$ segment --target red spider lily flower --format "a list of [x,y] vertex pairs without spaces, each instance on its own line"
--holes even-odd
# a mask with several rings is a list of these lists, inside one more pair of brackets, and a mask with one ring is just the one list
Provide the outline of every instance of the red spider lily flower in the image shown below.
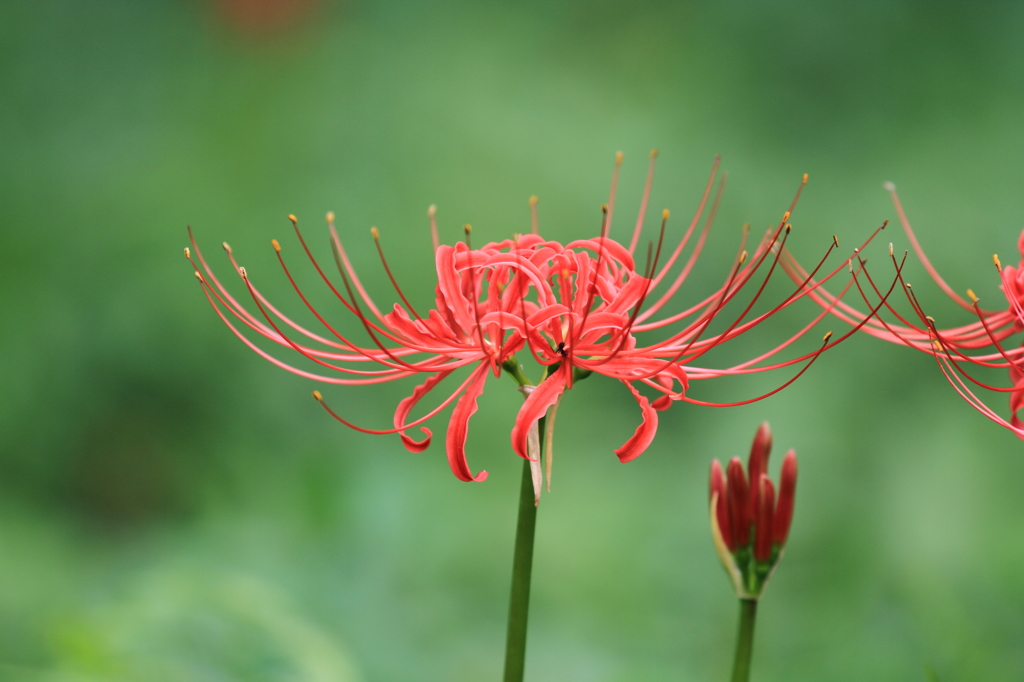
[[[967,288],[968,301],[956,293],[939,274],[926,255],[912,228],[892,182],[884,186],[890,194],[897,214],[912,247],[935,284],[958,306],[970,312],[976,321],[955,327],[939,328],[932,316],[926,314],[911,285],[896,274],[911,308],[911,315],[900,314],[886,301],[883,309],[865,313],[844,302],[837,302],[825,289],[816,289],[808,295],[835,315],[852,324],[861,326],[862,331],[878,338],[906,346],[933,356],[944,376],[962,398],[989,419],[1024,438],[1024,425],[1017,413],[1024,407],[1024,347],[1005,348],[1006,340],[1024,329],[1024,231],[1017,244],[1022,256],[1018,267],[1002,266],[997,255],[993,258],[1008,305],[1002,309],[990,310],[981,308],[979,298]],[[971,387],[972,385],[992,391],[1010,394],[1011,417],[1009,422],[987,406]],[[997,387],[980,381],[967,369],[972,366],[1008,370],[1012,387]],[[785,253],[781,263],[791,277],[802,281],[806,273],[789,253]],[[859,290],[864,302],[878,292],[858,253],[857,258],[870,286]],[[892,259],[893,249],[890,243],[889,250]]]
[[[791,230],[789,219],[797,199],[776,226],[768,230],[749,253],[746,249],[747,230],[722,286],[691,307],[655,319],[686,280],[704,246],[723,189],[721,182],[702,229],[698,230],[715,184],[717,159],[693,219],[670,255],[662,261],[668,211],[663,212],[657,247],[649,245],[646,268],[638,270],[633,256],[642,230],[654,169],[653,152],[639,215],[628,248],[609,237],[621,154],[616,159],[611,191],[599,236],[562,245],[538,235],[536,197],[530,200],[533,232],[472,249],[468,225],[465,244],[439,245],[433,206],[429,212],[438,279],[432,308],[421,314],[407,299],[385,259],[376,227],[371,230],[385,271],[400,300],[386,314],[375,304],[359,279],[343,247],[331,213],[328,217],[330,242],[341,285],[329,278],[305,242],[295,217],[290,216],[298,241],[320,278],[360,324],[370,341],[358,343],[338,330],[316,310],[294,280],[276,240],[271,241],[281,266],[299,298],[325,330],[313,331],[288,318],[262,294],[226,244],[225,251],[253,304],[247,308],[216,277],[193,238],[187,253],[211,307],[235,335],[262,357],[295,374],[328,384],[365,385],[418,377],[421,383],[396,408],[391,429],[371,429],[355,425],[329,407],[318,390],[313,394],[335,419],[366,434],[398,434],[406,448],[417,453],[429,447],[432,433],[422,424],[454,402],[445,445],[450,468],[463,481],[484,481],[488,472],[472,473],[464,451],[469,423],[489,375],[509,372],[527,396],[511,433],[514,452],[532,461],[539,460],[539,420],[547,415],[546,457],[550,484],[552,433],[559,398],[578,380],[594,372],[622,381],[639,405],[643,422],[615,453],[623,463],[639,456],[653,441],[659,413],[678,400],[701,405],[740,405],[767,397],[792,383],[828,348],[857,331],[832,341],[830,332],[816,349],[780,362],[773,358],[811,330],[829,311],[821,311],[794,336],[754,358],[729,368],[713,368],[701,360],[709,351],[750,330],[812,292],[843,269],[843,264],[811,283],[825,262],[825,257],[792,293],[767,311],[751,314],[778,263]],[[712,403],[688,397],[690,381],[763,372],[793,366],[798,368],[785,382],[763,395],[733,403]],[[469,374],[431,410],[415,420],[409,415],[442,381],[464,367]],[[312,371],[283,361],[253,340],[292,352],[332,372]],[[525,348],[543,368],[543,380],[534,388],[514,355]],[[719,319],[745,288],[754,290],[727,321]],[[653,331],[659,338],[641,346],[638,333]],[[418,441],[406,432],[418,425],[425,436]],[[696,234],[696,240],[684,264],[680,257]],[[653,400],[641,393],[639,387],[654,393]],[[539,463],[534,471],[539,496]],[[838,245],[834,238],[824,257]],[[710,333],[713,322],[724,328]]]
[[[800,193],[777,226],[768,230],[750,254],[745,248],[746,233],[723,286],[692,307],[655,319],[686,279],[702,250],[723,189],[721,182],[708,217],[685,264],[673,275],[673,269],[698,226],[714,183],[717,160],[695,217],[667,259],[661,264],[668,211],[664,211],[657,245],[650,244],[646,269],[640,272],[634,260],[653,170],[654,153],[637,223],[628,248],[608,237],[614,203],[614,186],[606,208],[600,237],[573,242],[565,246],[525,236],[519,244],[536,250],[531,262],[544,269],[551,305],[529,305],[524,311],[522,333],[535,360],[548,368],[544,381],[531,393],[521,408],[512,433],[513,449],[523,457],[528,455],[528,433],[541,417],[548,415],[546,448],[550,456],[554,412],[562,395],[579,378],[596,372],[623,382],[636,400],[643,420],[635,432],[615,453],[623,463],[636,458],[649,446],[657,430],[658,414],[676,401],[715,406],[741,405],[768,397],[794,382],[823,351],[851,335],[830,341],[831,331],[817,350],[785,361],[769,361],[807,332],[827,313],[820,313],[789,340],[755,358],[731,367],[711,368],[701,360],[711,350],[752,329],[778,312],[808,295],[842,269],[842,265],[808,286],[838,242],[834,237],[824,257],[796,290],[767,312],[747,318],[768,284],[790,233],[789,219]],[[805,362],[796,374],[766,394],[732,403],[712,403],[688,397],[690,381],[763,372]],[[708,335],[709,327],[746,286],[755,290],[736,317],[726,321],[726,330]],[[660,339],[641,346],[636,335],[649,331],[661,332]],[[653,402],[639,392],[636,385],[645,385],[659,395]],[[652,297],[652,291],[664,284],[664,290]]]
[[783,459],[778,494],[766,470],[772,443],[771,431],[766,421],[760,427],[753,443],[746,473],[739,457],[731,460],[725,474],[718,459],[712,461],[710,483],[710,511],[712,536],[719,558],[732,581],[738,597],[742,599],[758,599],[782,556],[792,519],[797,471],[796,454],[791,449]]

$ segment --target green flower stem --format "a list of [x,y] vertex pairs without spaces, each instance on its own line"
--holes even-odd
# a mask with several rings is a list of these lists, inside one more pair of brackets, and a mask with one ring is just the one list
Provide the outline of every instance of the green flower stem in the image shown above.
[[732,682],[748,682],[751,664],[754,628],[757,608],[757,599],[740,599],[740,620],[733,669]]
[[[518,518],[514,552],[511,590],[507,634],[504,674],[503,682],[522,682],[524,677],[527,627],[537,509],[531,469],[529,460],[524,460],[520,492]],[[541,418],[538,425],[542,448],[546,418]]]

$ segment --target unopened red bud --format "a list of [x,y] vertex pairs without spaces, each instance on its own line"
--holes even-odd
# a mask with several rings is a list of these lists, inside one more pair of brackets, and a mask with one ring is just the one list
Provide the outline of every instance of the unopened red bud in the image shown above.
[[[772,444],[772,434],[768,422],[763,422],[760,426],[755,436],[750,452],[747,469],[752,487],[756,484],[762,474],[766,474],[768,460]],[[752,514],[754,510],[752,506]]]
[[774,515],[772,536],[775,543],[784,545],[787,539],[793,513],[797,472],[797,463],[795,451],[791,449],[785,457],[782,466],[778,496],[778,503]]
[[711,500],[717,495],[717,501],[713,511],[723,540],[730,551],[735,551],[727,502],[728,498],[726,480],[720,464],[717,459],[712,462],[711,468],[710,487]]
[[773,484],[767,474],[762,474],[758,482],[757,507],[754,517],[755,534],[754,547],[754,556],[757,561],[768,561],[771,556],[773,537],[773,519],[775,503],[775,493]]
[[750,538],[751,513],[750,500],[750,489],[744,472],[742,463],[739,458],[733,458],[730,462],[727,469],[728,507],[731,528],[735,547],[743,547],[749,544]]

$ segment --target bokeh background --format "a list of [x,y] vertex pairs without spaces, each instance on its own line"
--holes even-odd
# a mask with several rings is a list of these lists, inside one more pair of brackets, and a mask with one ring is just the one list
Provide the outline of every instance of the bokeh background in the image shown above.
[[[451,243],[470,222],[478,240],[500,239],[528,228],[527,197],[538,194],[543,234],[564,241],[594,233],[617,149],[626,153],[617,212],[621,237],[638,205],[650,147],[662,150],[652,207],[690,215],[716,153],[730,180],[707,252],[679,304],[695,301],[722,280],[744,221],[762,227],[779,218],[805,171],[811,179],[793,221],[792,250],[813,262],[837,233],[845,253],[894,212],[881,183],[894,180],[930,257],[957,291],[970,286],[994,308],[1005,304],[989,257],[1013,264],[1024,217],[1024,5],[1008,2],[375,2],[355,0],[12,1],[0,4],[0,202],[3,225],[0,313],[0,674],[3,680],[326,680],[476,682],[500,677],[519,471],[507,437],[520,399],[509,380],[491,381],[469,432],[470,465],[492,472],[485,484],[461,484],[449,473],[440,444],[414,456],[393,437],[363,436],[334,423],[309,396],[312,383],[274,368],[238,343],[211,312],[181,252],[189,223],[222,273],[230,274],[218,244],[227,239],[260,286],[289,312],[301,307],[279,272],[269,241],[278,237],[318,302],[342,319],[299,262],[286,214],[295,213],[325,258],[323,215],[333,209],[362,279],[379,300],[393,299],[366,228],[380,226],[387,254],[416,301],[428,301],[433,275],[425,208],[437,203],[443,239]],[[944,681],[1024,679],[1024,452],[1020,441],[973,411],[950,390],[930,357],[857,336],[830,352],[797,383],[769,400],[737,409],[672,407],[648,453],[624,466],[611,453],[638,422],[635,404],[620,384],[594,377],[567,396],[559,415],[553,491],[540,506],[527,679],[564,682],[726,679],[737,609],[707,533],[706,477],[710,459],[744,454],[760,420],[772,422],[778,451],[796,447],[802,467],[790,547],[761,607],[753,670],[758,680],[923,680],[927,665]],[[356,422],[383,428],[410,382],[368,391],[326,387],[327,397]],[[811,308],[790,311],[717,357],[721,365],[747,359],[809,319]],[[782,382],[785,374],[694,386],[691,396],[708,400],[745,399]],[[906,273],[940,325],[970,322],[926,278],[913,257]],[[907,247],[897,227],[870,251],[882,272],[887,241]],[[1005,416],[1005,396],[989,400]]]

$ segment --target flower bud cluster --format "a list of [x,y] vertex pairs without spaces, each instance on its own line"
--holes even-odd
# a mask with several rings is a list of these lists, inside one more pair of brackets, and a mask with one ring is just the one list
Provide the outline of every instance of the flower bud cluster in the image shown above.
[[793,513],[797,467],[795,451],[790,450],[783,460],[778,492],[767,473],[767,465],[772,443],[772,436],[768,423],[762,423],[753,441],[746,473],[740,458],[732,458],[724,472],[718,460],[712,462],[710,484],[712,534],[720,560],[732,580],[738,597],[742,599],[758,599],[780,558],[788,535]]

